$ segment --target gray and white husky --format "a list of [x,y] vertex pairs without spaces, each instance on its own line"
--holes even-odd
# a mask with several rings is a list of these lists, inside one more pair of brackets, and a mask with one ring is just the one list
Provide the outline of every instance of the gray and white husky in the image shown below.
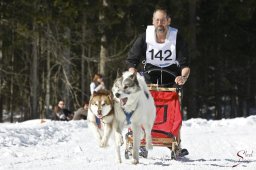
[[114,110],[115,118],[113,128],[115,134],[117,157],[118,161],[121,162],[120,147],[123,143],[122,134],[122,130],[125,124],[130,124],[133,132],[133,151],[132,156],[133,158],[132,163],[135,164],[139,163],[139,150],[141,139],[142,126],[145,130],[146,138],[146,149],[152,149],[152,144],[151,131],[155,120],[156,114],[156,110],[155,106],[154,101],[143,77],[137,73],[132,73],[128,71],[122,74],[122,76],[116,79],[112,88],[112,90],[114,97]]

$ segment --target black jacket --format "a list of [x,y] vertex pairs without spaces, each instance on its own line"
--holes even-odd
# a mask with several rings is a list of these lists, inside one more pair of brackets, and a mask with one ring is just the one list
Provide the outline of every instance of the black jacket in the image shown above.
[[[133,45],[131,49],[129,50],[127,60],[126,58],[126,63],[128,68],[135,67],[133,68],[138,68],[138,66],[141,62],[141,61],[145,60],[146,52],[147,48],[146,39],[146,32],[140,34]],[[186,45],[181,37],[178,31],[177,35],[176,44],[176,60],[178,61],[179,65],[178,67],[181,68],[188,67],[188,52],[187,45]]]

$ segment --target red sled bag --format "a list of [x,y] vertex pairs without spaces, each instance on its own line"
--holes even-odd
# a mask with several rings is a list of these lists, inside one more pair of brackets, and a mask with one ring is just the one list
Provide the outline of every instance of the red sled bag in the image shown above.
[[179,133],[180,127],[182,122],[182,118],[181,114],[180,107],[179,97],[177,93],[172,91],[150,91],[154,99],[156,107],[156,117],[154,125],[151,134],[153,138],[172,138],[176,137]]

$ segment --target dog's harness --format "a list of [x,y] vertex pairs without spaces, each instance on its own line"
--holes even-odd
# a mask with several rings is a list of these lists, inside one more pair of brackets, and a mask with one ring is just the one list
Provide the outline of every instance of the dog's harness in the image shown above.
[[127,112],[123,109],[125,114],[127,123],[128,125],[132,123],[131,122],[130,120],[135,110],[131,112]]
[[[134,110],[130,112],[126,112],[124,108],[122,108],[125,114],[127,123],[128,125],[131,124],[131,120],[130,120],[133,115],[133,114],[137,108],[138,106],[137,104]],[[149,95],[145,90],[144,93],[147,99],[149,98]]]
[[124,112],[126,117],[127,125],[131,124],[131,120],[130,120],[133,115],[133,114],[137,108],[138,105],[137,104],[134,110],[130,112],[126,112],[124,108],[122,108]]

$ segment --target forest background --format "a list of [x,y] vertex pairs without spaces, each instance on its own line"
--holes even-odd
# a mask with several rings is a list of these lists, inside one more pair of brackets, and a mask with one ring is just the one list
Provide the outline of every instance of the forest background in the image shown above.
[[243,117],[256,114],[256,47],[256,0],[145,0],[85,0],[81,1],[63,0],[0,0],[0,122],[8,121],[14,123],[16,117],[21,121],[42,117],[50,117],[52,106],[62,98],[65,102],[67,108],[74,111],[81,106],[83,102],[89,98],[89,86],[93,74],[97,72],[103,74],[107,88],[110,89],[116,76],[117,69],[126,70],[124,61],[128,51],[138,34],[144,32],[147,26],[152,23],[152,13],[156,7],[163,6],[170,12],[172,20],[172,26],[179,30],[188,44],[190,53],[189,58],[191,73],[189,80],[183,88],[184,93],[182,101],[183,119],[195,118],[218,119],[224,118]]

